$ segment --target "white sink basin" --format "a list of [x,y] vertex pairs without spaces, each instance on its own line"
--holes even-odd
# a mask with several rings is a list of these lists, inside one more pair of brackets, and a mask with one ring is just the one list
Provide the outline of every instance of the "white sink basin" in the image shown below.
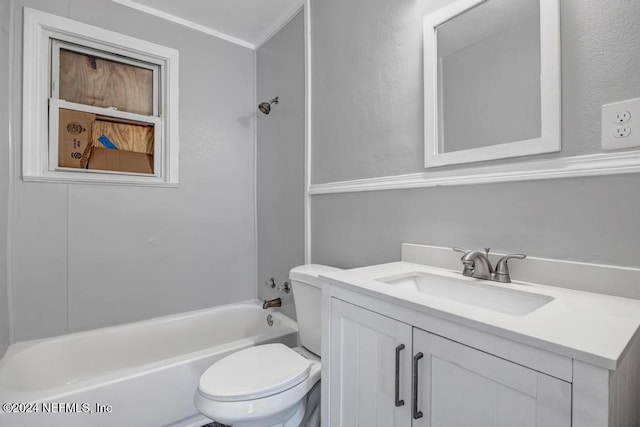
[[506,314],[521,316],[528,314],[554,300],[554,297],[491,285],[475,279],[457,278],[423,272],[411,272],[398,277],[385,278],[377,280],[400,289],[412,290],[429,295],[462,303]]

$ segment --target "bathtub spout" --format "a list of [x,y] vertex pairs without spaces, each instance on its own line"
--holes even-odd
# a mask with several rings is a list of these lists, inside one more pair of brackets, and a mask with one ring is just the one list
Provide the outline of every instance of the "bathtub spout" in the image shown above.
[[265,309],[273,307],[281,307],[282,303],[281,298],[277,298],[269,300],[264,300],[262,308]]

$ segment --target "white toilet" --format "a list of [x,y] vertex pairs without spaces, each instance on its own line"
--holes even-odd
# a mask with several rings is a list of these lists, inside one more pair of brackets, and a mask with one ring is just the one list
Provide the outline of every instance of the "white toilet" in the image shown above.
[[321,284],[318,278],[320,274],[338,270],[332,267],[310,264],[293,268],[290,272],[290,277],[296,311],[301,347],[290,348],[278,343],[255,346],[234,353],[220,360],[207,369],[201,377],[194,401],[196,408],[204,415],[218,422],[235,427],[319,427],[321,331]]

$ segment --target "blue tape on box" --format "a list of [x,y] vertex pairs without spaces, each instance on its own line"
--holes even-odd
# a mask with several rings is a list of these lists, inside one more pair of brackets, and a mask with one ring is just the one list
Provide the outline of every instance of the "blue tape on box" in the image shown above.
[[107,136],[103,134],[98,139],[99,143],[100,141],[104,147],[108,149],[119,149],[113,143]]

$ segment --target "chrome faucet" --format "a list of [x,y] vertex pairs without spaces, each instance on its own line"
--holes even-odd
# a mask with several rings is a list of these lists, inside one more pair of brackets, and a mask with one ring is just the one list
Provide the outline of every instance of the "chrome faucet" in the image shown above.
[[489,254],[490,248],[485,248],[484,252],[479,250],[470,251],[457,247],[452,250],[465,254],[461,258],[463,265],[463,270],[462,274],[466,276],[475,278],[495,281],[503,283],[511,283],[511,279],[509,273],[507,261],[512,258],[519,259],[523,259],[527,256],[523,254],[512,254],[504,256],[497,262],[495,272],[489,259]]
[[282,303],[281,298],[277,298],[269,300],[265,300],[264,299],[262,308],[265,309],[275,307],[281,307]]
[[467,252],[461,259],[464,266],[463,274],[476,278],[482,279],[491,280],[494,271],[488,256],[489,252],[489,248],[485,248],[485,252],[478,250]]

